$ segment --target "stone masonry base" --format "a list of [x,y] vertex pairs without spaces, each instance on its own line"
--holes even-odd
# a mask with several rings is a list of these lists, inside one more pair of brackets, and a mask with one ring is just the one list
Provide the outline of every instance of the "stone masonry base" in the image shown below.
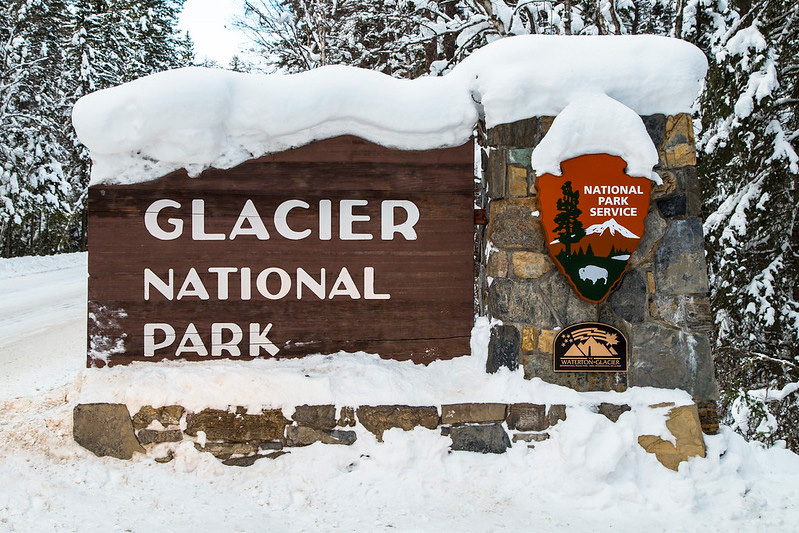
[[[395,427],[407,431],[419,426],[440,432],[451,439],[451,450],[487,453],[503,453],[515,442],[527,442],[529,447],[549,438],[549,430],[568,416],[566,406],[533,404],[469,403],[429,406],[385,405],[336,408],[332,405],[304,405],[296,407],[291,419],[286,418],[280,409],[265,409],[254,414],[239,406],[228,410],[208,409],[191,413],[177,405],[158,407],[145,406],[131,417],[127,407],[121,404],[96,403],[76,405],[73,414],[73,436],[77,443],[99,456],[129,459],[136,453],[151,454],[156,462],[170,462],[172,451],[163,452],[159,444],[192,441],[197,450],[210,453],[229,466],[248,466],[263,458],[274,459],[290,452],[291,448],[305,446],[318,442],[331,445],[352,445],[357,439],[355,428],[358,424],[382,442],[384,432]],[[680,462],[696,456],[704,457],[705,451],[697,405],[657,404],[649,408],[661,409],[676,444],[654,435],[640,435],[637,442],[649,453],[653,453],[664,466],[676,471]],[[594,406],[594,410],[614,423],[625,413],[631,410],[630,406],[602,403]]]

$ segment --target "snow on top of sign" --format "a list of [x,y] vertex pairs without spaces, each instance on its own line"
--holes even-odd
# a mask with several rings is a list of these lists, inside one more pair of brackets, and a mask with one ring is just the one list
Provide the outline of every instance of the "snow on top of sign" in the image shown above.
[[646,177],[659,184],[663,181],[652,169],[658,162],[658,153],[639,115],[627,106],[603,94],[584,94],[577,97],[558,114],[548,132],[532,153],[532,165],[538,175],[549,173],[558,176],[562,175],[560,163],[581,155],[604,153],[622,157],[627,163],[626,174],[635,177]]
[[604,94],[640,114],[687,112],[697,95],[708,64],[700,50],[681,40],[652,36],[529,36],[503,38],[476,52],[445,76],[400,80],[379,73],[351,67],[333,66],[293,75],[245,74],[212,69],[186,68],[152,75],[120,86],[87,95],[75,104],[72,120],[81,141],[89,148],[93,160],[92,183],[132,183],[154,179],[182,167],[195,176],[208,167],[229,168],[252,158],[342,134],[353,134],[388,147],[412,150],[431,149],[459,145],[468,140],[478,119],[483,117],[489,127],[534,116],[557,115],[583,93]]

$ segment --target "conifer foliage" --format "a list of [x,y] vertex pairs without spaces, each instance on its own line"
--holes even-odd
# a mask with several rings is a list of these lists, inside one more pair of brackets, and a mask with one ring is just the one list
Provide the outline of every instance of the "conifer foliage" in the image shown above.
[[150,73],[188,64],[192,55],[191,44],[178,34],[175,27],[182,0],[8,0],[0,4],[0,256],[43,254],[86,248],[85,210],[89,163],[87,153],[77,140],[71,125],[71,110],[75,100],[89,92],[119,84]]

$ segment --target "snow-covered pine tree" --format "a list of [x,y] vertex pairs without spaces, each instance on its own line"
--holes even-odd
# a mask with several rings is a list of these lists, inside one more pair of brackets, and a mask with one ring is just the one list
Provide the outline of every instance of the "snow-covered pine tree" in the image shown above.
[[[799,259],[799,207],[797,143],[799,128],[799,4],[789,0],[762,0],[754,2],[740,1],[728,6],[722,1],[699,16],[700,37],[704,39],[712,63],[701,104],[702,124],[700,174],[704,179],[707,218],[705,224],[712,297],[718,335],[715,357],[727,422],[746,435],[761,438],[769,442],[784,438],[792,450],[799,450],[799,352]],[[712,32],[702,34],[703,21]]]
[[69,115],[70,103],[61,81],[69,10],[64,0],[13,0],[0,6],[0,171],[0,252],[4,256],[49,252],[69,247],[68,221],[73,217],[72,201],[76,193],[73,187],[72,170],[68,165],[71,142],[65,128],[64,117]]

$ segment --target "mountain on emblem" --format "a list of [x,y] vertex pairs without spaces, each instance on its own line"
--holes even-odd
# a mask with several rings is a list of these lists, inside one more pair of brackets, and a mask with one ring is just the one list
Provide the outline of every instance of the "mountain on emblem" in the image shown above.
[[626,163],[621,157],[604,154],[589,154],[561,162],[563,176],[545,174],[537,178],[539,205],[549,253],[580,296],[588,301],[597,302],[604,300],[623,275],[644,231],[644,220],[648,213],[651,182],[648,178],[633,178],[625,174]]

